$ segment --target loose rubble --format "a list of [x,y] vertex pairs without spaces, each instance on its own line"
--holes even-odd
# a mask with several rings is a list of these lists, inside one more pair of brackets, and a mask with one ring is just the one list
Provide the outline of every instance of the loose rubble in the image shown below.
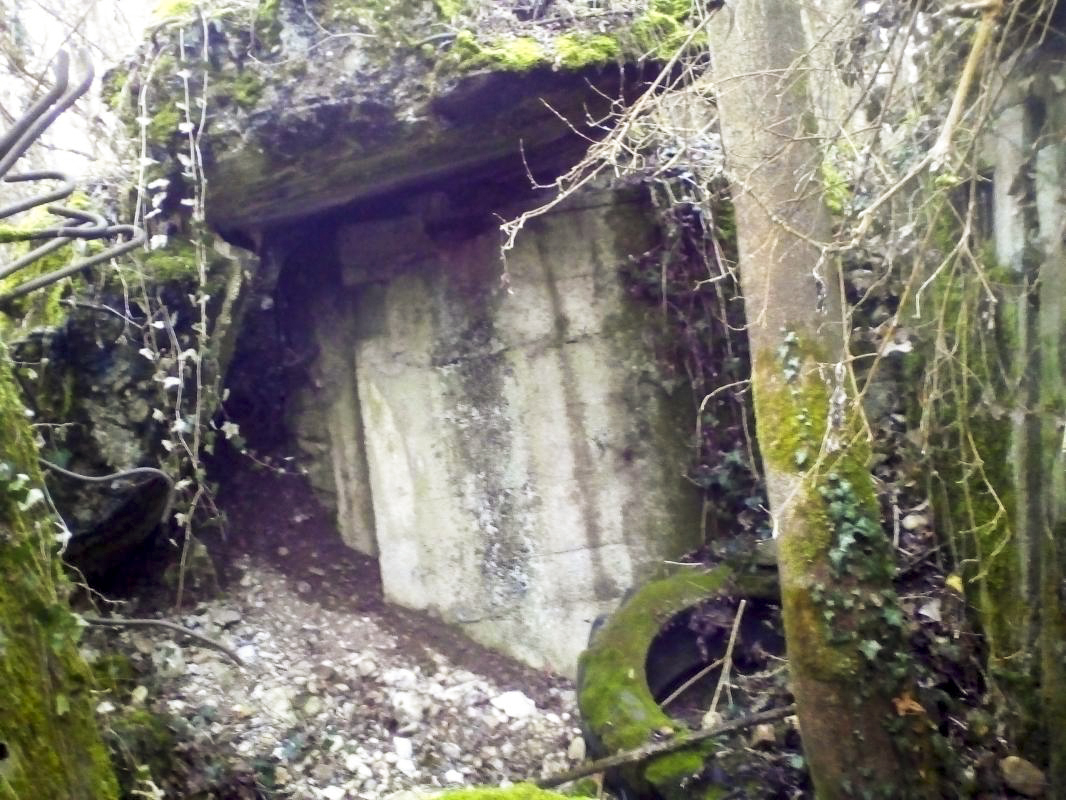
[[[400,790],[508,784],[567,769],[584,756],[573,691],[560,681],[556,687],[504,687],[490,677],[459,666],[420,642],[412,642],[377,615],[326,608],[275,569],[247,557],[239,565],[243,574],[224,599],[202,603],[178,622],[233,649],[246,664],[242,669],[217,651],[177,642],[170,631],[138,628],[118,634],[125,649],[162,684],[154,689],[138,686],[129,697],[115,699],[188,719],[196,737],[220,755],[231,754],[249,764],[274,788],[274,796],[334,800],[384,797]],[[97,708],[103,715],[120,711],[109,699]]]

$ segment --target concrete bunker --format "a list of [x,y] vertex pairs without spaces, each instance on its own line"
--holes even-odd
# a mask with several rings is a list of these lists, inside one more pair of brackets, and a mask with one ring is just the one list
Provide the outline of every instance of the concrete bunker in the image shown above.
[[338,533],[351,548],[378,559],[386,601],[429,612],[481,642],[534,666],[572,675],[594,618],[615,608],[626,590],[654,575],[663,562],[699,544],[699,499],[684,477],[691,398],[662,376],[647,310],[629,298],[618,267],[653,247],[659,234],[641,189],[588,190],[528,225],[503,263],[498,223],[534,203],[525,175],[517,179],[456,181],[365,201],[306,220],[273,227],[260,244],[262,263],[229,375],[227,408],[253,446],[294,457],[335,518]]

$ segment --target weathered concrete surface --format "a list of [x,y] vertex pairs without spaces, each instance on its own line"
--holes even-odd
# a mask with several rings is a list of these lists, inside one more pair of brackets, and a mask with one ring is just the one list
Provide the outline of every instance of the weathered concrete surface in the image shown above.
[[[698,501],[684,480],[686,399],[663,389],[644,312],[631,306],[617,273],[621,261],[650,247],[653,232],[638,207],[602,193],[532,224],[508,259],[508,292],[502,288],[497,234],[493,228],[469,236],[453,230],[428,234],[416,217],[344,226],[336,239],[340,276],[349,299],[336,287],[323,287],[324,307],[315,309],[318,354],[311,369],[320,411],[310,412],[311,399],[301,400],[301,431],[319,426],[318,447],[304,446],[313,472],[333,475],[339,526],[350,545],[374,553],[368,531],[356,531],[370,512],[387,600],[430,611],[482,641],[533,665],[572,674],[594,617],[614,607],[628,587],[652,573],[658,563],[696,545]],[[371,497],[357,467],[364,442]],[[337,319],[338,309],[350,302],[351,327]]]
[[248,241],[279,222],[302,218],[369,197],[423,188],[427,183],[523,171],[523,157],[568,146],[577,160],[587,144],[581,134],[596,135],[591,121],[604,116],[621,92],[638,90],[650,29],[675,30],[688,10],[671,15],[648,4],[633,3],[611,13],[611,36],[605,35],[596,16],[569,15],[564,33],[551,19],[531,20],[525,0],[475,4],[414,0],[366,3],[332,0],[309,7],[306,0],[273,0],[269,3],[208,1],[200,4],[177,4],[136,58],[108,78],[114,104],[127,107],[129,120],[139,116],[142,96],[151,117],[146,126],[148,150],[163,165],[188,146],[180,127],[189,90],[183,76],[195,75],[193,91],[204,91],[205,124],[196,144],[204,159],[207,217],[213,228]]
[[1009,353],[1003,389],[995,399],[1009,408],[1009,448],[997,442],[1010,467],[993,466],[994,489],[1007,503],[1004,545],[981,564],[982,574],[992,574],[978,586],[984,623],[996,636],[988,636],[990,659],[995,667],[1008,662],[1031,682],[1013,685],[1007,695],[1008,706],[1022,724],[1013,725],[1021,740],[1031,742],[1022,754],[1046,766],[1050,786],[1066,783],[1066,733],[1059,722],[1066,713],[1066,601],[1062,589],[1066,575],[1066,460],[1062,412],[1066,405],[1066,200],[1063,188],[1066,170],[1066,76],[1060,43],[1048,46],[1021,79],[1007,76],[986,145],[993,170],[993,236],[997,266],[1002,267],[998,335],[1003,352]]
[[[356,550],[370,556],[377,555],[369,480],[365,454],[361,413],[359,409],[354,354],[349,346],[353,317],[348,295],[341,293],[321,298],[311,318],[314,340],[328,345],[318,349],[318,355],[311,367],[311,379],[295,396],[290,412],[297,444],[304,454],[310,483],[335,511],[339,533],[346,544]],[[328,346],[335,340],[340,343],[340,347]]]

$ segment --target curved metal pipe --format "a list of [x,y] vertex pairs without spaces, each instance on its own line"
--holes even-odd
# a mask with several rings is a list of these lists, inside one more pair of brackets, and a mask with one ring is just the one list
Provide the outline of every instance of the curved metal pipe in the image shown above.
[[[29,147],[54,120],[88,90],[94,77],[94,70],[91,62],[86,61],[87,72],[81,83],[65,92],[57,101],[52,101],[52,107],[42,114],[38,111],[41,101],[30,110],[38,116],[27,125],[21,120],[15,126],[15,130],[22,129],[22,133],[15,142],[7,147],[7,151],[0,158],[0,176],[4,176],[10,168],[25,152]],[[41,100],[50,98],[54,90]],[[59,78],[57,64],[57,84]],[[66,75],[62,76],[65,82]]]
[[129,235],[131,239],[113,246],[102,252],[68,266],[31,280],[4,294],[0,294],[0,307],[17,298],[62,279],[123,254],[146,242],[145,232],[131,225],[115,225],[109,230],[108,235]]
[[64,184],[50,192],[17,202],[7,206],[0,207],[0,220],[31,208],[64,199],[74,192],[75,184],[65,173],[57,171],[36,171],[7,176],[3,178],[4,182],[19,182],[45,180],[61,180]]
[[[8,277],[76,239],[107,239],[125,236],[129,239],[112,244],[101,252],[30,280],[5,293],[0,295],[0,306],[45,286],[128,252],[146,241],[146,232],[130,225],[109,225],[106,219],[95,212],[49,204],[48,212],[75,222],[71,224],[7,233],[5,239],[9,241],[29,241],[52,239],[9,264],[0,267],[0,279]],[[0,139],[0,180],[7,182],[62,180],[62,185],[46,193],[0,207],[0,219],[65,198],[72,193],[75,184],[65,173],[53,170],[42,170],[7,176],[7,172],[49,125],[87,91],[94,77],[93,67],[89,59],[83,59],[87,73],[75,87],[69,87],[69,55],[60,50],[55,65],[56,84],[46,94],[31,106]]]
[[66,51],[60,51],[57,55],[55,70],[56,80],[55,86],[35,103],[22,117],[17,120],[11,130],[0,137],[0,156],[6,155],[29,127],[55,102],[65,93],[68,84],[69,64],[69,57]]

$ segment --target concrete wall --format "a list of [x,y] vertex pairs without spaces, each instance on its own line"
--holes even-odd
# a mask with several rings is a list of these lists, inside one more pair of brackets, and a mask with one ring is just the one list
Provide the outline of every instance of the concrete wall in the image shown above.
[[[653,233],[637,201],[600,192],[531,224],[507,259],[508,290],[502,288],[498,233],[491,227],[476,235],[448,229],[428,235],[417,217],[345,225],[336,238],[342,285],[323,292],[324,313],[314,315],[319,331],[315,399],[303,398],[301,419],[318,421],[318,473],[333,475],[340,528],[350,545],[375,553],[364,522],[371,513],[386,597],[406,607],[429,610],[481,641],[533,665],[572,674],[594,617],[613,608],[626,590],[661,563],[698,543],[697,499],[682,477],[686,462],[685,441],[692,415],[691,398],[668,393],[660,379],[647,309],[632,307],[618,276],[620,263],[651,246]],[[360,472],[358,453],[365,453],[369,487]],[[348,307],[349,325],[336,318],[340,307]]]

